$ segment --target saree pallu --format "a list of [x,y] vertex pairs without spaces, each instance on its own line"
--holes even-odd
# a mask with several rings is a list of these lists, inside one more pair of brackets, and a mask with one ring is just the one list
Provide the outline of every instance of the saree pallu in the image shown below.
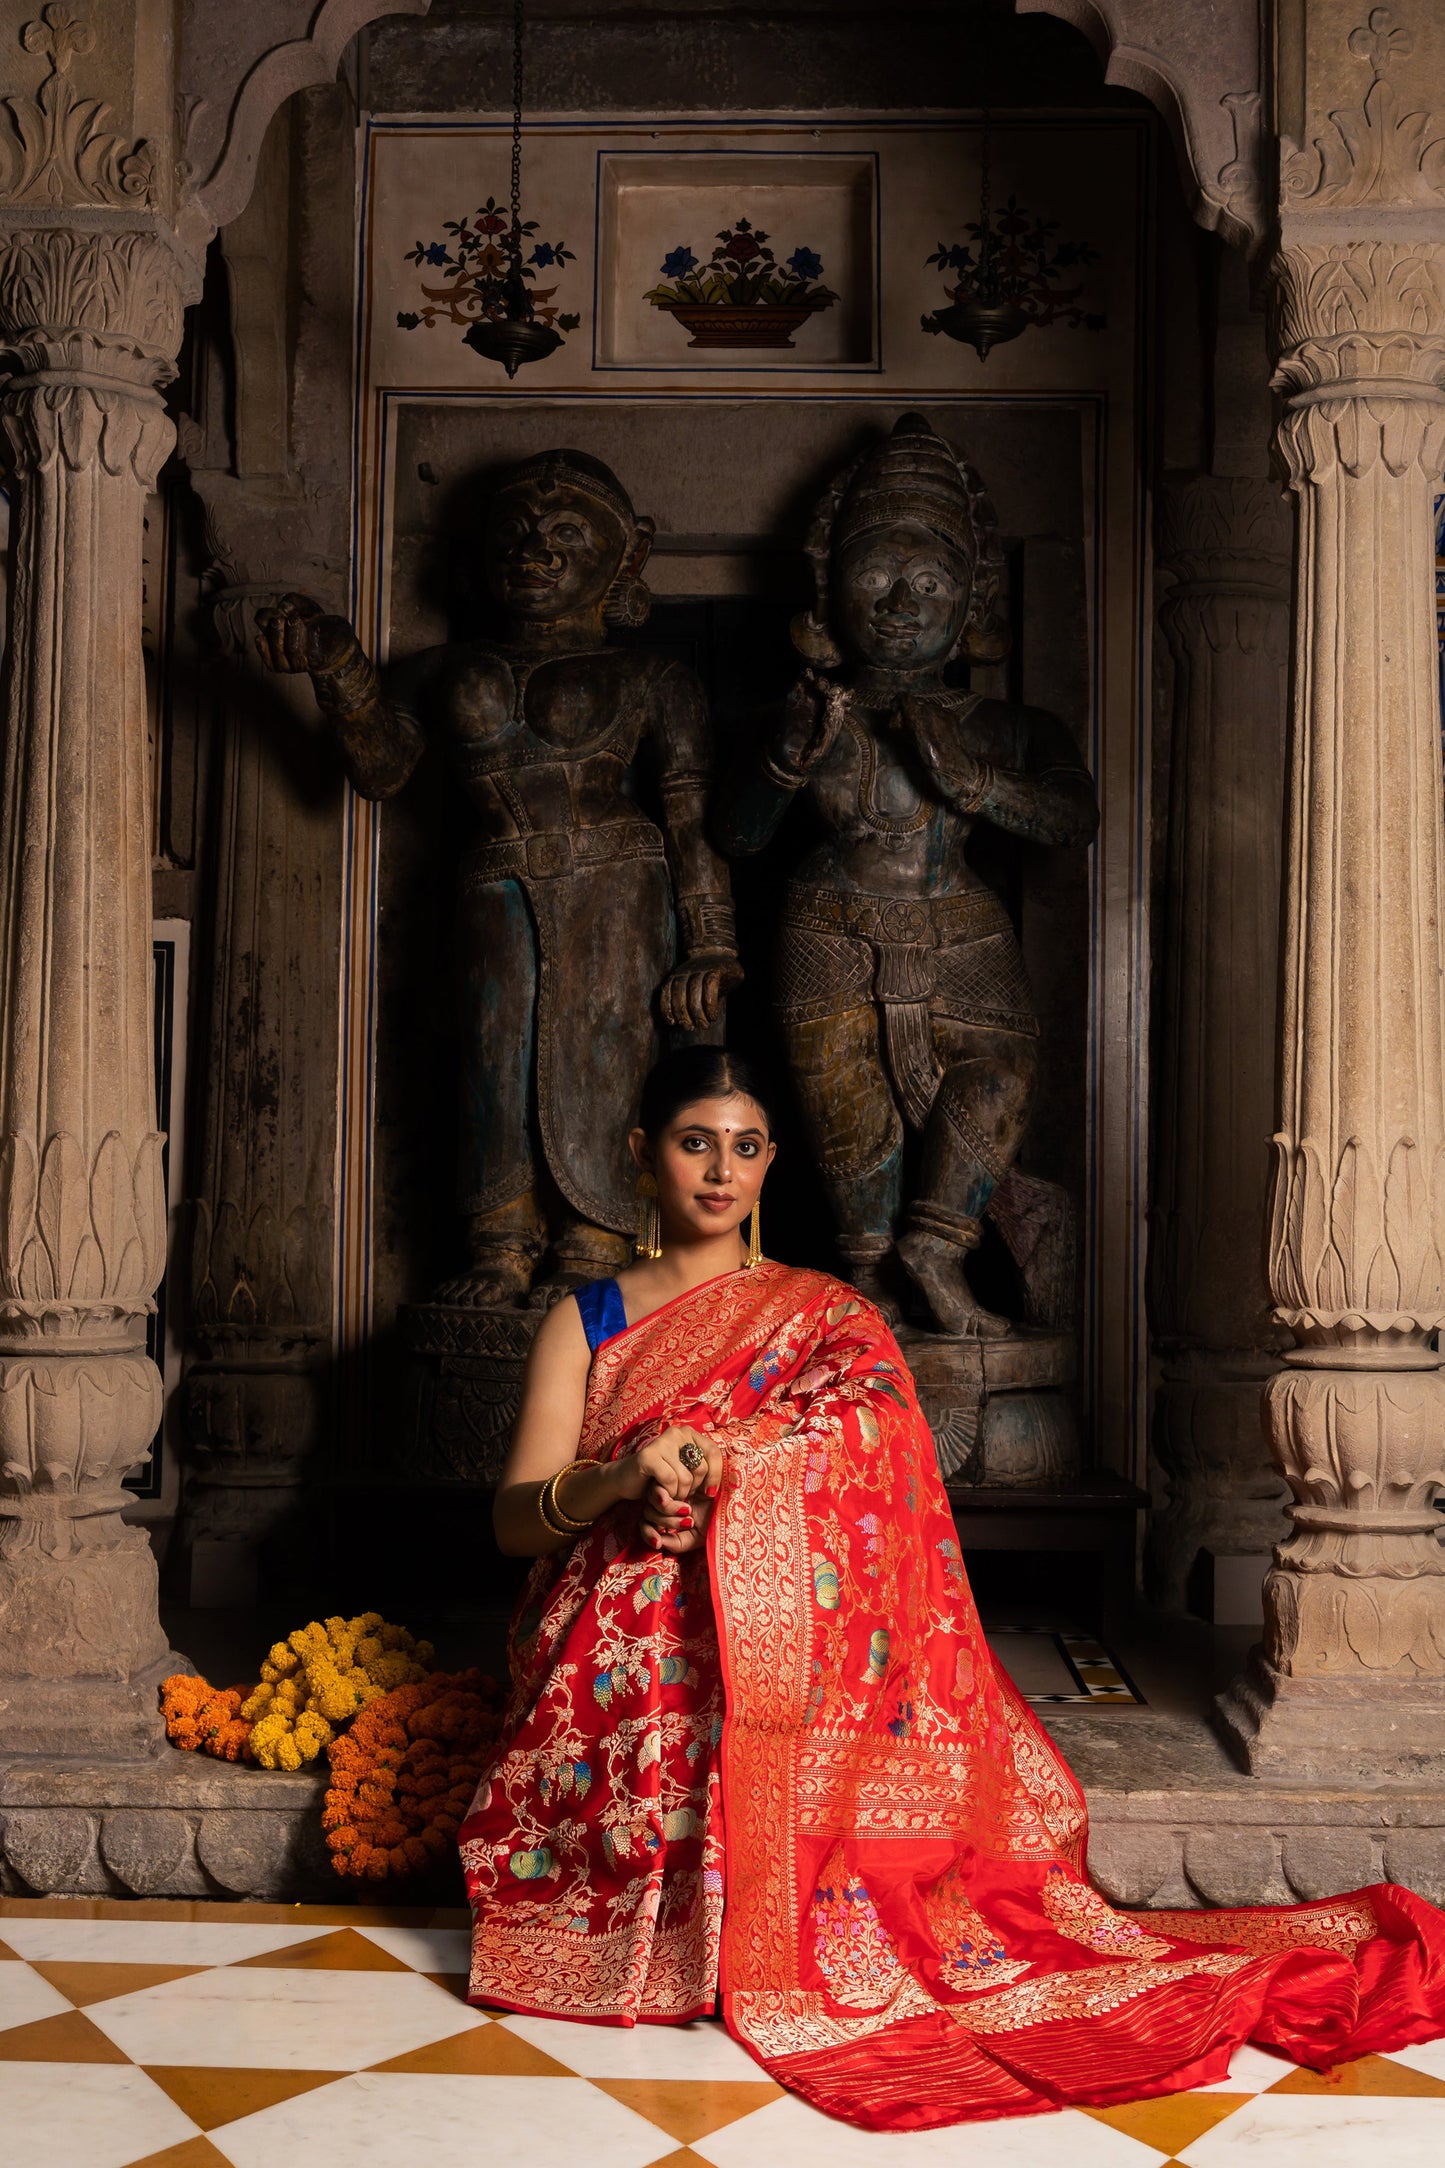
[[986,1648],[927,1428],[898,1346],[872,1306],[824,1275],[768,1264],[709,1284],[630,1327],[595,1357],[579,1454],[604,1460],[639,1449],[669,1423],[693,1423],[725,1444],[725,1474],[702,1554],[676,1559],[645,1549],[622,1511],[534,1569],[512,1628],[514,1693],[502,1747],[459,1837],[475,1922],[470,1999],[540,2014],[615,2023],[685,2020],[714,2008],[772,2077],[823,2110],[867,2129],[921,2128],[1071,2105],[1106,2105],[1222,2080],[1235,2046],[1253,2039],[1312,2067],[1445,2034],[1445,1914],[1388,1884],[1296,1909],[1119,1913],[1086,1881],[1084,1798],[1061,1756]]

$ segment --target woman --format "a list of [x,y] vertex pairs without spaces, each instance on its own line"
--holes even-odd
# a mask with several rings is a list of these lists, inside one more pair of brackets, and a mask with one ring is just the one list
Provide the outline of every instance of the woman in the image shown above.
[[717,1048],[691,1048],[652,1072],[631,1145],[652,1227],[638,1266],[559,1304],[539,1330],[495,1517],[503,1549],[538,1558],[513,1626],[514,1697],[501,1751],[459,1835],[475,1920],[471,2000],[544,2015],[617,2023],[684,2021],[715,2009],[772,2076],[820,2108],[868,2129],[919,2128],[1074,2104],[1101,2105],[1217,2082],[1246,2038],[1314,2067],[1445,2033],[1445,1918],[1392,1885],[1287,1910],[1119,1914],[1084,1879],[1085,1802],[1058,1752],[989,1655],[970,1596],[928,1429],[895,1341],[871,1305],[830,1277],[760,1259],[757,1202],[775,1148],[763,1098],[742,1063]]

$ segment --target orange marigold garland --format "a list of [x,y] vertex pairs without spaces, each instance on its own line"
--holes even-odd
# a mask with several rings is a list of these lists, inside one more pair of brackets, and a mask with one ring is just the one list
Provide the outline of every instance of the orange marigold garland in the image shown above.
[[501,1721],[502,1699],[495,1681],[475,1669],[452,1675],[437,1675],[397,1689],[371,1702],[328,1748],[332,1774],[322,1817],[334,1868],[340,1875],[375,1880],[417,1872],[448,1852],[484,1769],[492,1758]]
[[252,1724],[239,1714],[249,1688],[217,1689],[197,1675],[179,1674],[166,1679],[160,1688],[168,1739],[177,1747],[232,1761],[248,1758],[247,1750]]

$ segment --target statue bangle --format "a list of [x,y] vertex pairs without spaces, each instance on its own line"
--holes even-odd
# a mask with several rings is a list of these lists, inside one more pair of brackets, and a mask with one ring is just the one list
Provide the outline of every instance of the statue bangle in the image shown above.
[[776,758],[772,754],[764,753],[761,764],[763,776],[776,787],[790,792],[796,792],[807,779],[804,771],[792,767]]
[[957,810],[967,815],[977,813],[992,790],[995,779],[993,767],[988,762],[978,762],[979,779],[972,790],[965,794],[961,794],[954,800]]
[[374,697],[379,681],[375,667],[358,643],[352,652],[333,665],[311,674],[318,703],[330,714],[344,717],[358,712]]
[[581,1461],[574,1461],[555,1473],[542,1487],[538,1499],[539,1516],[549,1532],[554,1535],[574,1538],[587,1532],[594,1523],[590,1521],[576,1521],[566,1514],[557,1499],[557,1489],[564,1477],[589,1464]]

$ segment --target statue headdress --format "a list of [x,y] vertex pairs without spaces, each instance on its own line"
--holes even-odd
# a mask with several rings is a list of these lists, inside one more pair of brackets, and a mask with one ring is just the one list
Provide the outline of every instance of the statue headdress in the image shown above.
[[812,613],[794,620],[793,642],[808,661],[830,668],[842,659],[829,625],[830,573],[835,550],[870,528],[905,521],[921,523],[970,560],[971,600],[956,650],[977,661],[998,661],[1007,650],[1008,633],[999,611],[1002,562],[993,508],[974,466],[936,433],[924,417],[910,412],[896,422],[891,434],[855,457],[836,477],[815,509],[805,548],[812,565],[816,599]]
[[652,545],[656,522],[637,513],[623,484],[605,463],[582,451],[558,447],[533,456],[509,469],[501,485],[503,489],[534,483],[544,489],[566,487],[594,500],[625,526],[634,541],[609,589],[603,607],[604,621],[609,625],[636,628],[645,622],[651,610],[651,593],[641,575]]

